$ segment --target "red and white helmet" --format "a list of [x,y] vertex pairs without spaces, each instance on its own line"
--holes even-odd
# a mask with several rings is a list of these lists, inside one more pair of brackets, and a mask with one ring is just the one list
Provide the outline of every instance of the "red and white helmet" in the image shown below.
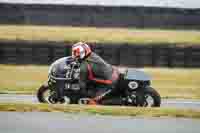
[[79,42],[75,44],[72,46],[72,57],[74,58],[83,59],[91,53],[91,49],[87,44],[82,42]]

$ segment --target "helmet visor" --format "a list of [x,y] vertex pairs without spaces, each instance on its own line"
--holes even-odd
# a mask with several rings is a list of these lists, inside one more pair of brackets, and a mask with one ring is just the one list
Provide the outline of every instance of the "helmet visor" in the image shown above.
[[73,50],[72,51],[72,56],[73,58],[77,58],[80,57],[80,49],[75,49]]

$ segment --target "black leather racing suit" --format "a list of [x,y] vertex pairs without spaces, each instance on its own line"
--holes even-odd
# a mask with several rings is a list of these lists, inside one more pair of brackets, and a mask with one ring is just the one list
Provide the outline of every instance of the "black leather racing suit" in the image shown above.
[[96,101],[100,101],[107,96],[108,96],[114,87],[118,79],[119,74],[116,68],[112,67],[111,65],[107,63],[99,56],[95,53],[93,51],[90,55],[83,60],[82,61],[80,67],[80,88],[83,90],[87,89],[87,84],[92,82],[96,84],[97,84],[97,88],[94,89],[97,89],[96,97],[94,98]]

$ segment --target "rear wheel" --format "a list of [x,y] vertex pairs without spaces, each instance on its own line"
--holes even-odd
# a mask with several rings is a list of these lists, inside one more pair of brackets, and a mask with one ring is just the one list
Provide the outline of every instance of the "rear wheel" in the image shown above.
[[142,90],[139,90],[131,93],[128,98],[127,101],[128,105],[131,106],[149,107],[160,107],[161,101],[161,99],[159,94],[156,90],[151,87],[148,87]]
[[148,88],[145,88],[143,95],[145,96],[143,97],[144,99],[143,105],[142,106],[146,107],[150,106],[148,107],[160,107],[161,102],[161,98],[159,94],[155,89],[151,87],[146,87]]

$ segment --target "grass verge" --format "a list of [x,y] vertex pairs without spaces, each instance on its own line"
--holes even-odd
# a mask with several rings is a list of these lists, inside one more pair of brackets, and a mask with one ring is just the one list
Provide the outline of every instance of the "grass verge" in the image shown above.
[[[199,81],[200,69],[179,69],[157,68],[145,68],[141,70],[143,70],[152,76],[153,80],[152,81],[152,87],[153,87],[161,94],[162,98],[175,98],[196,99],[200,99],[200,86]],[[47,80],[48,70],[48,66],[26,65],[0,65],[0,93],[5,93],[26,94],[35,94],[38,88],[42,84]]]
[[98,114],[103,115],[122,116],[133,116],[152,117],[178,117],[191,118],[200,119],[200,111],[198,110],[185,109],[165,108],[140,108],[132,107],[106,106],[87,106],[73,105],[69,105],[65,106],[61,105],[56,105],[40,104],[20,103],[0,103],[0,111],[9,111],[26,112],[30,112],[34,111],[35,112],[57,112],[76,113],[81,113]]
[[172,30],[150,29],[142,29],[128,28],[130,29],[124,28],[105,28],[85,27],[81,27],[53,26],[31,26],[25,25],[27,26],[19,25],[0,25],[0,40],[20,40],[43,41],[65,41],[69,42],[84,41],[89,42],[112,43],[122,43],[145,44],[161,44],[159,43],[168,44],[172,44],[181,45],[186,44],[199,45],[200,43],[200,31],[189,30],[183,31],[185,30]]

